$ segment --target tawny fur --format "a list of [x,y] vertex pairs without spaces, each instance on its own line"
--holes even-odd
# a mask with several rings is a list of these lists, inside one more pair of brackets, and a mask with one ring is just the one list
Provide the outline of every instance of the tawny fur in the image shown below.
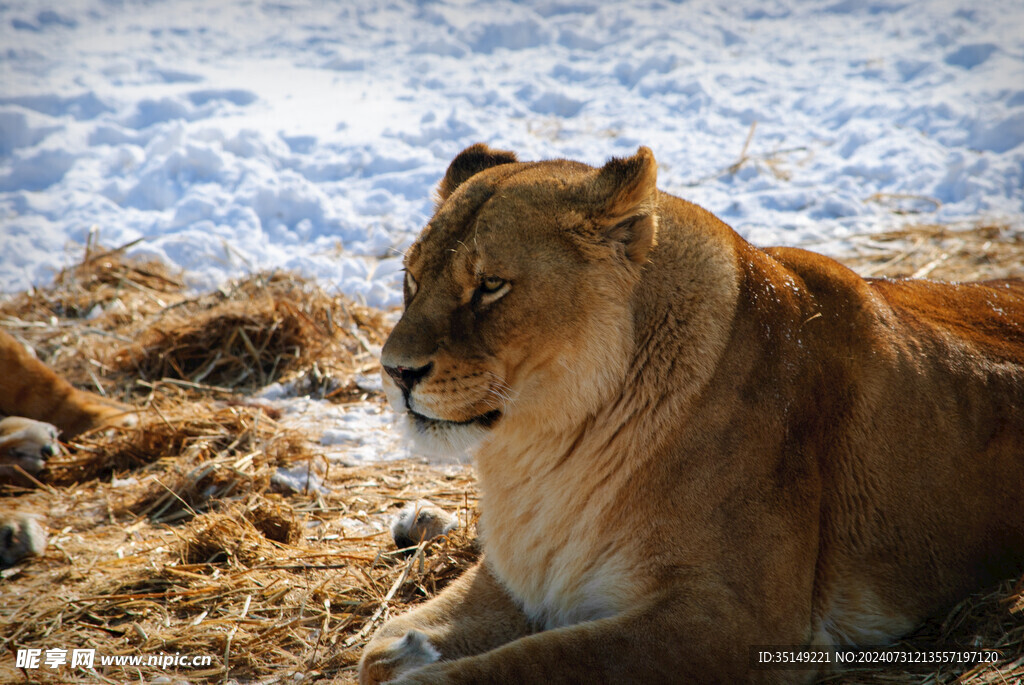
[[55,425],[66,440],[88,430],[108,426],[124,426],[133,424],[137,419],[130,408],[87,391],[77,389],[38,360],[18,340],[0,330],[0,415],[23,417]]
[[1013,280],[966,284],[862,279],[833,260],[800,249],[756,249],[706,210],[655,189],[656,161],[648,149],[598,169],[570,161],[518,163],[514,155],[477,145],[457,156],[441,184],[436,214],[407,254],[406,310],[383,349],[385,391],[421,439],[440,449],[472,444],[480,481],[483,561],[434,599],[384,625],[363,653],[361,683],[498,683],[805,682],[813,671],[751,671],[748,649],[756,645],[884,644],[983,584],[1021,572],[1024,554],[1024,284]]

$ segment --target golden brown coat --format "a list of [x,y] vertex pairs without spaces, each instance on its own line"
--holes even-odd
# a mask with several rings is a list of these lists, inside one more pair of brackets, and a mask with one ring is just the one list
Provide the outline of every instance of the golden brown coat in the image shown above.
[[798,249],[757,249],[701,207],[656,190],[656,162],[647,148],[597,169],[570,161],[519,163],[512,154],[477,145],[457,156],[440,186],[437,212],[407,255],[406,310],[384,348],[385,388],[417,439],[442,451],[467,446],[474,451],[481,489],[482,562],[436,598],[383,626],[361,661],[361,683],[508,683],[799,682],[814,678],[811,672],[751,670],[749,646],[883,644],[982,584],[1020,572],[1024,545],[1024,284],[1008,281],[968,284],[863,279],[831,259]]

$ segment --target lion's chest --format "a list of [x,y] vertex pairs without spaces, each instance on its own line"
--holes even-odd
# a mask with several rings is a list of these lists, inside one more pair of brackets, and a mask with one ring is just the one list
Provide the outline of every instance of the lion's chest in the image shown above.
[[600,517],[592,503],[579,502],[552,488],[541,486],[501,494],[484,503],[481,530],[487,560],[494,572],[532,620],[549,629],[614,615],[627,606],[636,594],[636,583],[630,572],[637,564],[631,563],[629,550],[618,544],[616,532],[593,525]]

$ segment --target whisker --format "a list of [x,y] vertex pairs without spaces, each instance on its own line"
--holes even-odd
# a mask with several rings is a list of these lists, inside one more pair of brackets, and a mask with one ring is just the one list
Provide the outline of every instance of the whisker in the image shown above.
[[489,391],[493,396],[497,397],[511,407],[516,403],[517,399],[514,392],[507,382],[496,374],[492,372],[487,372],[487,376],[490,381],[489,387]]

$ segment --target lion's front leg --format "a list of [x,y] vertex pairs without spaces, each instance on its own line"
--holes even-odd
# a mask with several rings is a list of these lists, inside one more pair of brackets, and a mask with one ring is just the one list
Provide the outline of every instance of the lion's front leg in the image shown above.
[[815,679],[814,671],[755,671],[749,667],[749,646],[767,642],[765,629],[757,627],[756,619],[744,608],[721,596],[696,595],[689,598],[677,596],[662,596],[619,615],[528,635],[485,653],[454,660],[441,660],[405,673],[388,685],[503,685],[515,683],[536,683],[574,685],[580,683],[617,685],[659,683],[701,684],[780,683],[808,683]]
[[530,627],[526,617],[481,561],[429,602],[386,623],[368,644],[360,663],[360,685],[373,685],[391,680],[437,661],[452,661],[489,651],[529,634]]

